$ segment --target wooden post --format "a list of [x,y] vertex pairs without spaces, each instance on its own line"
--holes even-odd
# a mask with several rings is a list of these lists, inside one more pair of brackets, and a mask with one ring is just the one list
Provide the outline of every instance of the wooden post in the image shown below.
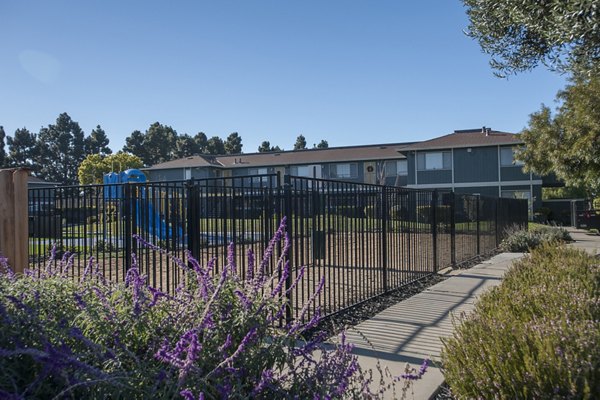
[[9,265],[12,267],[15,273],[23,273],[28,264],[28,193],[27,188],[29,171],[26,169],[8,169],[0,170],[0,253],[8,258]]

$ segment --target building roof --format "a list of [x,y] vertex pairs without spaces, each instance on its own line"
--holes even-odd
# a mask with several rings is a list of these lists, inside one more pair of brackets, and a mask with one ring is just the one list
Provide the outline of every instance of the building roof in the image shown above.
[[484,127],[480,129],[457,130],[450,134],[421,142],[414,143],[403,148],[402,151],[405,152],[417,150],[426,150],[441,149],[490,146],[505,145],[517,145],[523,143],[516,134],[491,130],[491,128]]
[[356,146],[339,147],[324,149],[313,149],[243,154],[214,156],[208,155],[199,155],[170,161],[152,166],[144,170],[156,170],[182,168],[205,167],[243,168],[252,167],[263,167],[283,165],[296,165],[335,162],[378,160],[406,158],[399,150],[412,143],[393,143],[391,144],[383,144]]
[[141,168],[144,170],[171,169],[185,168],[194,167],[207,167],[212,166],[221,167],[222,165],[216,160],[216,156],[206,155],[196,155],[169,161],[151,166],[146,168]]
[[35,176],[31,175],[29,175],[28,178],[28,184],[42,185],[46,185],[53,186],[60,185],[60,183],[56,182],[51,182],[45,181]]

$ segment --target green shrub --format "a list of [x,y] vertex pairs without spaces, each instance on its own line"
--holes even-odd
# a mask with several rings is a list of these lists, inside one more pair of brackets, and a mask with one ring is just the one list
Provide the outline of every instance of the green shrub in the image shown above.
[[548,242],[570,242],[572,239],[568,231],[564,228],[552,226],[539,225],[530,230],[523,230],[516,226],[508,228],[505,232],[505,239],[501,242],[500,247],[501,250],[509,252],[526,252],[539,246],[540,244]]
[[597,260],[582,251],[544,243],[528,257],[518,262],[508,271],[502,284],[483,295],[475,307],[474,312],[458,321],[454,335],[444,341],[442,356],[445,378],[457,398],[513,399],[564,398],[591,399],[600,397],[600,304],[597,299],[600,294],[600,271]]

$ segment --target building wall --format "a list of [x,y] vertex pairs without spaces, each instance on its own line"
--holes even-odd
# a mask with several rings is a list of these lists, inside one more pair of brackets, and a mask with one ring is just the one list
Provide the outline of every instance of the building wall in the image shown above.
[[476,147],[470,148],[454,149],[453,153],[454,163],[454,183],[477,182],[485,182],[498,181],[498,153],[497,146],[492,147]]
[[507,167],[503,166],[500,168],[501,172],[501,181],[513,181],[530,180],[530,174],[523,172],[522,166],[513,166]]

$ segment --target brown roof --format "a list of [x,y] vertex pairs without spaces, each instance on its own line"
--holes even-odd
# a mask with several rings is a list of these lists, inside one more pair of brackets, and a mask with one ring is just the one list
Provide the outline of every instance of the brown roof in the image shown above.
[[149,170],[211,166],[233,168],[253,167],[287,165],[298,165],[331,162],[377,160],[406,158],[399,150],[411,143],[394,143],[392,144],[384,144],[357,146],[340,147],[324,149],[314,149],[287,151],[243,154],[215,156],[203,155],[184,158],[155,165],[145,169]]
[[152,166],[147,168],[143,168],[144,170],[165,169],[175,169],[187,167],[195,167],[216,166],[218,167],[223,166],[217,161],[215,156],[207,155],[197,155],[169,161]]
[[481,129],[465,130],[457,130],[450,134],[429,140],[412,144],[403,148],[402,152],[418,150],[443,149],[454,148],[493,146],[500,145],[514,145],[523,143],[516,134],[504,132],[495,131],[485,127]]

